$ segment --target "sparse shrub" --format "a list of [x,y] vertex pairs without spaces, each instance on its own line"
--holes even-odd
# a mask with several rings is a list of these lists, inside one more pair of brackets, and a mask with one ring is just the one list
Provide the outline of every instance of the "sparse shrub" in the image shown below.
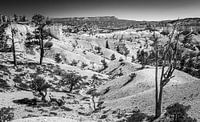
[[140,112],[139,108],[137,111],[133,111],[133,114],[129,117],[128,117],[126,122],[145,122],[143,121],[151,122],[153,120],[153,116],[148,116],[147,114]]
[[163,30],[163,31],[159,33],[165,36],[169,35],[169,31],[167,30]]
[[104,68],[102,69],[106,69],[108,66],[106,61],[105,60],[104,58],[102,61],[101,59],[101,63],[102,63]]
[[77,66],[78,62],[76,60],[72,60],[71,65],[72,66]]
[[96,90],[97,89],[93,88],[89,90],[88,90],[86,94],[88,94],[92,96],[91,100],[92,100],[94,112],[95,111],[97,110],[97,106],[95,101],[95,97],[99,96],[100,94],[96,92]]
[[183,35],[187,35],[191,32],[189,30],[185,30],[182,32]]
[[131,62],[135,62],[135,58],[136,57],[132,56]]
[[62,69],[61,70],[58,66],[58,68],[54,69],[53,74],[57,75],[62,76],[66,74],[66,71]]
[[46,98],[45,100],[47,93],[47,89],[51,87],[51,85],[50,85],[46,82],[44,78],[38,76],[38,77],[35,78],[32,82],[31,86],[30,86],[33,91],[33,93],[36,97],[37,96],[41,97],[41,100],[45,102],[46,102]]
[[81,67],[82,68],[84,68],[88,66],[86,63],[82,62]]
[[106,42],[106,48],[109,49],[110,49],[110,48],[107,40]]
[[91,78],[92,80],[91,84],[94,88],[95,87],[98,79],[99,79],[96,74],[93,74]]
[[13,120],[14,116],[14,113],[12,112],[13,110],[13,108],[7,107],[9,108],[4,107],[0,109],[0,122],[5,122]]
[[101,52],[101,47],[97,46],[95,46],[95,51],[96,49],[98,54],[99,53]]
[[38,74],[42,74],[44,72],[43,67],[40,66],[36,68],[36,73]]
[[10,88],[9,84],[4,80],[2,79],[0,79],[0,89],[7,90],[11,89]]
[[16,75],[13,79],[14,82],[17,83],[21,83],[22,82],[22,78],[18,75]]
[[52,49],[51,48],[53,45],[54,44],[50,41],[48,41],[44,44],[44,48],[48,49]]
[[125,44],[122,43],[118,45],[116,51],[121,54],[127,56],[130,52],[128,49]]
[[111,60],[115,60],[116,59],[115,54],[112,54],[110,58]]
[[125,60],[121,57],[120,56],[119,62],[123,62]]
[[62,60],[59,53],[58,52],[55,56],[55,61],[58,63],[60,63]]

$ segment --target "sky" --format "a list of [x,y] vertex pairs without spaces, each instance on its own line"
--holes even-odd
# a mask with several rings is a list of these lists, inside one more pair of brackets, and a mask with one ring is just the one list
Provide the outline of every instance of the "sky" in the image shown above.
[[150,21],[155,20],[164,20],[181,18],[192,17],[200,17],[200,0],[0,0],[0,14],[11,15],[15,14],[20,15],[25,15],[29,17],[33,16],[35,14],[39,13],[49,17],[58,17],[63,18],[67,17],[102,16],[116,16],[117,18],[124,19],[143,21],[144,20]]

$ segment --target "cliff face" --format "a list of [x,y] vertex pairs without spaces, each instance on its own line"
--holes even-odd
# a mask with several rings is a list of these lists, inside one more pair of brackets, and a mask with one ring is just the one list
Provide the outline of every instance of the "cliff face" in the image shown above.
[[71,25],[81,26],[85,24],[87,24],[89,26],[96,25],[100,28],[104,28],[108,27],[113,28],[121,28],[128,27],[137,23],[137,21],[131,20],[125,20],[119,19],[114,16],[103,16],[101,17],[81,17],[65,18],[54,18],[51,20],[55,23],[59,23]]
[[65,25],[69,25],[80,26],[86,25],[90,27],[94,25],[96,25],[100,28],[111,28],[109,29],[115,28],[119,28],[136,27],[146,27],[150,26],[163,27],[167,27],[167,25],[176,23],[177,21],[179,22],[181,26],[180,28],[183,30],[187,30],[192,28],[194,30],[199,31],[200,29],[200,18],[187,18],[176,20],[172,20],[154,21],[139,21],[131,20],[119,19],[114,16],[104,16],[100,17],[81,17],[63,18],[52,18],[53,23],[60,23]]

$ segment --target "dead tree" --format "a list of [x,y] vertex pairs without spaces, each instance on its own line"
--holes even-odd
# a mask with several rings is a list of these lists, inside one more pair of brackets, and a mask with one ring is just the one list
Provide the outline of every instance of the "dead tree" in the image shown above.
[[[176,54],[177,56],[178,39],[179,38],[173,38],[175,37],[175,33],[174,35],[177,25],[177,23],[176,23],[172,32],[170,36],[169,34],[169,41],[167,43],[164,47],[164,51],[162,56],[160,60],[158,56],[159,51],[158,46],[158,38],[155,38],[155,51],[156,51],[155,55],[156,60],[155,73],[155,100],[156,104],[155,117],[156,118],[160,117],[161,113],[162,98],[163,94],[163,89],[166,84],[174,77],[173,74],[174,71],[176,67],[177,59]],[[158,61],[161,60],[162,64],[161,76],[158,84]],[[155,37],[155,34],[154,35]]]

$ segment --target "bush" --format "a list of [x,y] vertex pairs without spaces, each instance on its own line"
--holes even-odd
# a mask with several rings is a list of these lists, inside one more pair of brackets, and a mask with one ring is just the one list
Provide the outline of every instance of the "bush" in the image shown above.
[[51,87],[51,85],[50,85],[46,82],[44,78],[37,76],[39,77],[37,77],[32,81],[31,88],[33,91],[33,95],[41,97],[41,100],[45,102],[46,102],[46,99],[45,98],[47,94],[47,89]]
[[145,122],[143,121],[147,120],[147,122],[152,121],[153,117],[151,117],[144,113],[141,113],[139,110],[132,113],[134,114],[130,115],[132,116],[127,119],[127,122]]
[[50,41],[48,41],[44,44],[44,48],[51,49],[51,48],[53,45],[54,44]]
[[166,110],[165,117],[169,117],[170,121],[171,122],[197,122],[197,120],[192,118],[188,116],[187,111],[192,107],[190,106],[185,106],[181,104],[177,103],[174,104],[170,105],[166,108]]
[[102,69],[106,69],[108,66],[104,58],[102,61],[101,59],[101,63],[102,63],[104,68]]
[[58,52],[55,56],[55,59],[56,63],[60,63],[62,60],[59,53]]
[[71,66],[77,66],[78,62],[75,60],[74,59],[71,63]]
[[99,53],[101,52],[101,47],[97,46],[95,46],[95,51],[96,49],[98,54]]
[[163,30],[163,31],[159,33],[166,36],[169,35],[169,31],[167,30]]
[[136,57],[132,56],[131,62],[135,62],[135,58]]
[[120,56],[119,62],[123,62],[125,60],[121,57]]
[[13,120],[14,116],[14,113],[12,112],[10,112],[14,109],[9,107],[8,108],[4,107],[0,109],[0,122],[5,122]]
[[116,59],[115,54],[112,54],[110,58],[111,60],[115,60]]
[[130,52],[126,46],[126,45],[122,43],[123,44],[119,44],[116,49],[116,51],[122,55],[123,55],[127,56]]
[[82,68],[84,68],[88,66],[86,63],[82,62],[81,67]]

